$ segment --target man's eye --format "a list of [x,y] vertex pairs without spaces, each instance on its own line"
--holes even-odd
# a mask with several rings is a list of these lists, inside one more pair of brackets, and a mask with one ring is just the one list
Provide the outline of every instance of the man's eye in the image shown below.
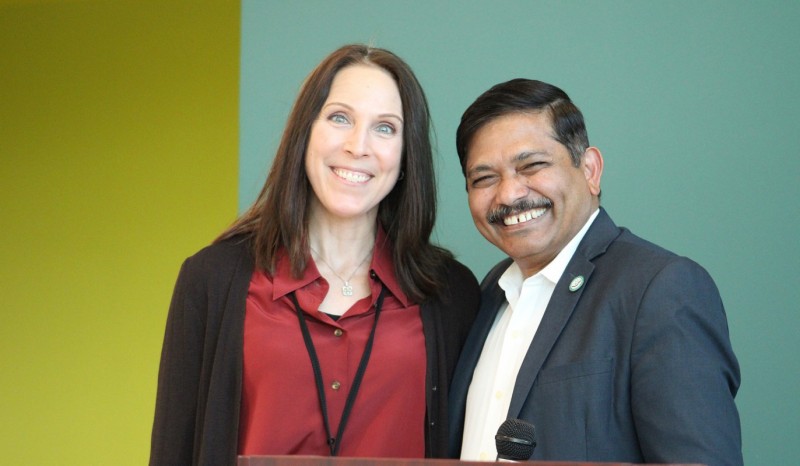
[[476,178],[473,179],[470,183],[472,187],[478,187],[476,188],[484,187],[490,185],[494,177],[487,175],[488,176],[483,176]]
[[545,165],[545,163],[540,161],[536,161],[538,162],[534,162],[524,165],[521,170],[524,171],[531,170],[535,170],[541,168]]

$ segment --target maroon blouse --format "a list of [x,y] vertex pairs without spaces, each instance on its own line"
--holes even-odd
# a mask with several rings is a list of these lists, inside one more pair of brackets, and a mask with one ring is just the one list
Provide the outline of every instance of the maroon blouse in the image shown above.
[[317,310],[330,287],[311,261],[301,279],[291,279],[288,260],[282,255],[274,278],[256,270],[252,277],[247,300],[244,330],[244,366],[239,438],[239,455],[330,455],[312,368],[289,293],[294,291],[306,319],[320,363],[332,436],[336,434],[346,399],[374,321],[376,301],[383,283],[386,291],[371,356],[342,438],[338,439],[340,456],[369,457],[424,457],[424,447],[426,353],[419,306],[410,302],[400,289],[393,272],[391,250],[383,232],[379,232],[371,264],[371,295],[357,302],[337,321]]

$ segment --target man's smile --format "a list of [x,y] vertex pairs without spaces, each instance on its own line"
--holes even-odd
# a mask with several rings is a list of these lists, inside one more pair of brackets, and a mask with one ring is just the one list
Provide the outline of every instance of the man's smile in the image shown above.
[[552,206],[552,201],[546,198],[531,200],[528,199],[519,201],[510,206],[506,205],[499,206],[491,211],[487,214],[487,220],[490,224],[511,226],[530,221],[540,217],[546,213]]
[[517,214],[508,216],[503,218],[502,221],[504,225],[509,226],[530,221],[539,217],[544,214],[547,210],[547,208],[536,208]]

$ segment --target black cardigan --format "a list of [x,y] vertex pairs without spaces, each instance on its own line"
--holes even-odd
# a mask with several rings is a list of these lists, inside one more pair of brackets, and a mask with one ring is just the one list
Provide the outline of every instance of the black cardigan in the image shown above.
[[[150,465],[199,465],[206,466],[235,465],[238,447],[239,414],[242,384],[243,336],[246,297],[254,268],[254,262],[249,241],[241,238],[226,241],[207,247],[185,261],[178,276],[168,315],[160,365],[154,423],[151,442]],[[420,305],[427,357],[426,394],[426,457],[446,457],[448,437],[447,414],[448,387],[462,346],[479,305],[479,286],[471,271],[455,260],[447,263],[447,284],[438,298],[429,300]]]

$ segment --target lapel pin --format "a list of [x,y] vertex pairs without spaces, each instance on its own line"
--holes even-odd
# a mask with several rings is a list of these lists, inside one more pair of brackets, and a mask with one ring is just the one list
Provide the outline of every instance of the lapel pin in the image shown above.
[[584,277],[581,275],[579,275],[572,280],[569,285],[569,291],[574,292],[580,289],[583,285],[585,281]]

